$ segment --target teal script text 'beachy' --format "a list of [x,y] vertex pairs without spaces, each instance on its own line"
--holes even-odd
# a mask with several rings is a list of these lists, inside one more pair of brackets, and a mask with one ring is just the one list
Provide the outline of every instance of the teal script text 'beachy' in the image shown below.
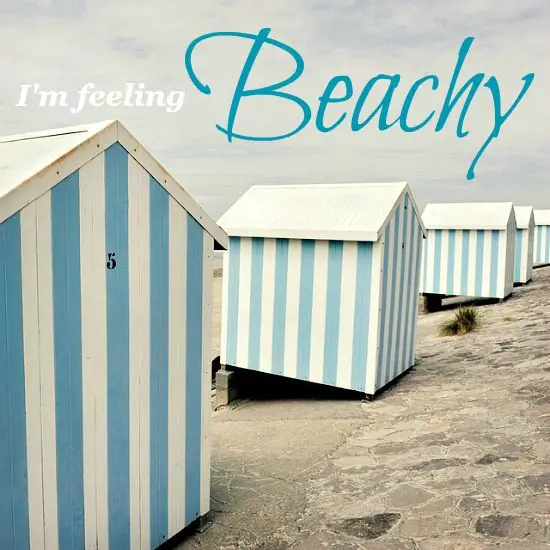
[[[290,138],[305,128],[313,118],[312,108],[305,99],[283,90],[303,75],[305,64],[302,56],[291,46],[269,37],[270,29],[265,27],[257,35],[238,32],[216,32],[203,35],[192,41],[185,54],[185,66],[192,82],[201,93],[210,94],[212,89],[199,80],[193,67],[193,54],[198,44],[212,38],[229,37],[251,41],[252,45],[236,86],[229,111],[227,127],[216,126],[218,130],[227,136],[229,142],[235,139],[251,141],[274,141]],[[404,132],[415,132],[425,127],[436,115],[435,109],[420,122],[413,124],[408,120],[409,110],[417,92],[422,85],[429,85],[435,92],[440,86],[440,79],[434,74],[421,77],[413,83],[405,98],[399,117],[391,121],[387,121],[393,93],[401,80],[400,75],[378,74],[366,83],[356,100],[350,113],[343,104],[352,99],[354,89],[351,77],[344,75],[333,76],[318,100],[315,124],[318,131],[325,133],[334,130],[350,115],[350,127],[354,133],[362,129],[378,116],[378,130],[384,131],[398,124]],[[467,172],[467,180],[475,179],[475,167],[491,141],[498,137],[504,123],[518,106],[533,82],[534,74],[530,73],[522,77],[523,84],[516,98],[507,109],[503,108],[500,87],[497,78],[492,75],[485,80],[485,73],[478,73],[471,77],[458,89],[458,79],[474,38],[470,37],[464,40],[459,50],[457,62],[448,86],[435,126],[435,132],[441,131],[460,99],[464,98],[456,129],[457,138],[464,138],[469,133],[464,127],[465,117],[476,94],[486,88],[491,95],[493,106],[493,128],[475,156]],[[266,136],[254,136],[235,132],[235,123],[238,110],[242,100],[252,96],[266,96],[279,101],[291,102],[301,110],[301,121],[290,131],[282,135]],[[261,88],[247,88],[247,81],[257,58],[264,44],[274,47],[287,53],[295,61],[295,71],[283,81],[267,84]],[[367,114],[362,112],[369,93],[378,82],[387,82],[387,89],[382,99],[374,110]]]

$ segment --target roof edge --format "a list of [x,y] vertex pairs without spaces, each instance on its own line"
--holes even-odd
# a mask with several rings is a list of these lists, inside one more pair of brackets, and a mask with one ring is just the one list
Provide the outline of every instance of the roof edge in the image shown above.
[[203,228],[214,240],[217,245],[216,250],[227,250],[228,246],[228,235],[216,222],[212,217],[208,215],[200,205],[160,163],[127,129],[120,121],[117,121],[118,141],[139,164],[156,179],[173,198],[187,211],[192,215]]
[[[84,128],[93,129],[92,133],[57,159],[20,183],[17,187],[5,195],[0,203],[0,224],[34,200],[46,193],[60,181],[86,164],[113,144],[119,142],[134,159],[159,182],[166,191],[187,211],[193,216],[206,232],[212,236],[218,249],[226,250],[228,246],[228,236],[187,192],[117,119],[78,127],[68,127],[64,129]],[[63,134],[62,128],[29,134],[19,134],[15,136],[32,136],[36,138]],[[18,138],[21,139],[33,139],[30,137]]]
[[[421,227],[423,239],[427,236],[427,231],[423,221],[422,216],[415,199],[411,188],[407,182],[400,184],[404,186],[396,202],[400,202],[404,195],[407,194],[415,212],[417,220]],[[395,204],[378,230],[378,240],[381,239],[386,227],[390,221],[393,214],[395,210]]]

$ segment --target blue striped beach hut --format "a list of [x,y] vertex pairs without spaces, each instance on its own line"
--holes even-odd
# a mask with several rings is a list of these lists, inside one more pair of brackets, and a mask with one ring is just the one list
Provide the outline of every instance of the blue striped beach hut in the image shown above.
[[508,203],[431,203],[426,206],[422,216],[427,233],[423,253],[421,287],[421,293],[428,295],[456,296],[503,299],[512,293],[514,280],[515,243],[516,239],[516,223],[512,202]]
[[544,265],[550,263],[550,210],[546,210],[534,209],[534,215],[535,229],[534,240],[533,261],[534,265]]
[[221,364],[352,390],[372,395],[411,367],[415,360],[415,336],[422,239],[425,234],[420,215],[408,184],[281,185],[252,187],[217,221],[230,237],[229,249],[224,258],[224,278],[222,311]]
[[153,549],[205,514],[209,508],[209,422],[211,383],[211,302],[213,249],[227,247],[227,236],[117,120],[103,123],[0,138],[0,487],[0,548],[9,550]]
[[526,284],[532,279],[533,263],[534,235],[535,225],[534,221],[533,208],[529,206],[515,206],[514,209],[517,230],[516,233],[515,256],[514,279],[514,283]]

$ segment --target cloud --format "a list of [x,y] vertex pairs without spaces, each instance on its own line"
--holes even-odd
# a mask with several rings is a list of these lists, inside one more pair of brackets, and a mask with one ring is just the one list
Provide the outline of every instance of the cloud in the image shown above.
[[[462,2],[348,0],[336,3],[325,0],[281,1],[244,0],[184,3],[174,0],[143,4],[137,9],[131,0],[82,2],[0,0],[0,48],[6,61],[0,93],[2,135],[118,117],[216,218],[252,183],[409,180],[422,204],[432,200],[527,200],[550,209],[550,186],[544,184],[550,169],[550,113],[548,109],[550,66],[547,61],[550,6],[543,0],[520,2],[509,0],[466,0]],[[333,75],[348,74],[353,81],[353,97],[346,103],[330,106],[330,117],[335,120],[341,112],[348,112],[345,122],[332,133],[320,134],[312,122],[304,131],[287,141],[266,143],[229,142],[214,126],[226,125],[232,93],[251,45],[241,40],[220,38],[200,45],[194,59],[198,76],[214,90],[211,96],[201,95],[189,82],[182,59],[187,46],[197,35],[217,31],[255,32],[269,26],[273,37],[294,47],[304,57],[305,72],[290,90],[306,99],[314,110],[325,85]],[[442,132],[434,130],[462,41],[469,36],[476,37],[464,67],[461,83],[478,71],[498,77],[504,107],[508,107],[520,91],[524,74],[534,72],[536,81],[479,162],[475,183],[465,181],[466,169],[493,126],[490,90],[483,88],[476,95],[466,119],[467,138],[457,139],[455,132],[459,111],[453,114]],[[75,116],[60,108],[16,107],[20,85],[38,82],[43,89],[65,89],[74,95],[86,82],[94,82],[99,89],[118,90],[128,82],[143,82],[149,90],[186,90],[184,108],[176,114],[153,108],[89,108]],[[401,81],[392,100],[391,115],[397,117],[410,84],[425,74],[437,74],[441,81],[438,90],[422,89],[411,109],[412,120],[420,120],[435,110],[434,121],[418,132],[406,135],[397,126],[380,133],[374,122],[359,132],[352,132],[348,122],[360,91],[369,79],[380,73],[401,74]],[[281,99],[244,99],[237,118],[237,131],[271,133],[288,131],[300,118],[296,107]],[[251,74],[250,85],[262,85],[286,78],[294,65],[288,55],[267,47],[261,52]],[[375,97],[364,108],[376,105]]]

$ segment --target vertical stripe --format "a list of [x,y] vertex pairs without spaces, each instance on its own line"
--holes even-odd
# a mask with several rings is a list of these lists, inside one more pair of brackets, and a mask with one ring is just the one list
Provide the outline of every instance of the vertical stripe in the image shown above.
[[[500,266],[499,241],[501,232],[497,230],[491,230],[491,251],[490,284],[489,295],[492,297],[498,297],[497,293],[498,287],[498,277],[499,271],[503,271]],[[513,263],[512,257],[507,261]]]
[[402,257],[400,269],[401,283],[401,291],[399,296],[398,325],[396,348],[394,363],[393,378],[397,376],[408,368],[407,362],[405,357],[406,341],[407,334],[405,329],[406,325],[408,305],[412,282],[409,271],[410,261],[412,254],[412,238],[414,227],[414,209],[410,204],[408,195],[405,195],[405,210],[401,257]]
[[[213,306],[212,302],[213,292],[213,262],[214,240],[208,232],[201,229],[203,238],[202,301],[202,350],[201,413],[200,470],[199,469],[200,483],[200,502],[199,513],[202,517],[210,510],[210,471],[211,453],[210,430],[211,398],[212,354],[212,340]],[[183,500],[183,492],[180,496]]]
[[[136,550],[150,549],[150,462],[150,440],[149,436],[150,416],[150,379],[151,349],[150,344],[151,332],[150,323],[151,317],[150,306],[151,294],[150,263],[150,175],[131,157],[128,157],[128,210],[129,272],[129,349],[132,374],[129,379],[130,493],[131,549]],[[183,399],[179,394],[177,403],[173,405],[175,412]]]
[[261,305],[263,274],[263,259],[264,239],[260,238],[252,238],[251,263],[250,307],[249,325],[248,327],[249,337],[248,361],[247,365],[249,369],[258,370],[260,367],[260,340],[262,317]]
[[128,154],[118,143],[105,150],[105,224],[107,255],[115,253],[116,267],[107,270],[107,414],[108,433],[107,437],[108,457],[109,546],[122,550],[130,548],[129,441],[129,272],[128,243]]
[[297,374],[298,332],[299,317],[300,283],[300,260],[302,249],[300,240],[294,239],[289,241],[287,287],[287,293],[285,311],[285,344],[284,375],[289,377],[296,378]]
[[249,347],[250,335],[249,331],[250,309],[250,297],[252,258],[252,238],[242,238],[240,248],[239,286],[240,286],[239,294],[237,326],[235,327],[237,331],[237,343],[236,366],[244,368],[248,368]]
[[51,193],[47,193],[36,200],[37,269],[38,301],[39,351],[40,372],[42,455],[43,469],[44,519],[44,532],[45,548],[55,550],[59,547],[57,501],[57,475],[55,397],[54,331],[53,298],[53,273],[51,211]]
[[286,314],[285,310],[287,290],[288,257],[289,241],[286,239],[277,239],[276,244],[275,291],[273,327],[272,372],[276,374],[283,374],[284,370],[285,327],[285,320]]
[[297,378],[308,381],[311,350],[311,334],[312,324],[313,294],[315,251],[315,241],[309,240],[302,240],[301,245],[300,282],[299,305],[297,367]]
[[400,260],[402,248],[402,244],[401,235],[403,223],[402,218],[403,217],[402,206],[399,204],[394,214],[395,224],[395,230],[393,236],[393,256],[391,266],[391,291],[389,315],[389,335],[387,344],[384,350],[386,358],[384,385],[390,381],[392,375],[394,354],[394,349],[396,334],[396,311],[395,304],[400,291],[398,275],[400,267]]
[[461,295],[467,296],[469,292],[468,290],[469,286],[469,274],[470,268],[469,264],[470,252],[469,248],[470,240],[470,232],[467,230],[463,230],[462,233],[463,244],[462,253],[461,264],[462,268],[461,289]]
[[455,233],[454,242],[455,248],[453,258],[453,290],[452,294],[460,296],[462,291],[461,287],[462,267],[463,239],[463,232],[460,230],[456,230]]
[[514,274],[514,282],[522,282],[523,262],[523,241],[522,243],[523,235],[523,229],[516,229],[516,241],[515,256],[514,267],[515,265]]
[[448,279],[448,275],[447,271],[449,252],[449,230],[441,230],[441,246],[440,267],[439,290],[441,294],[446,294]]
[[187,306],[186,329],[187,352],[186,375],[186,438],[185,442],[186,456],[185,498],[186,524],[190,523],[199,517],[201,490],[200,484],[201,474],[201,463],[202,435],[201,430],[202,408],[202,365],[203,311],[202,307],[203,287],[203,229],[193,217],[189,215],[187,231],[187,295],[186,302]]
[[434,255],[433,285],[433,292],[439,295],[442,291],[441,284],[441,273],[442,269],[441,262],[441,250],[442,230],[438,229],[434,231],[434,240],[435,244]]
[[0,548],[23,550],[30,549],[28,515],[28,497],[25,412],[24,348],[22,318],[21,242],[19,213],[0,224],[0,483],[2,488],[0,492]]
[[475,275],[475,296],[482,296],[483,275],[484,259],[484,230],[476,230],[477,242],[476,254]]
[[105,442],[107,434],[106,408],[106,282],[104,217],[105,213],[104,166],[104,156],[102,153],[79,170],[80,192],[80,237],[82,278],[81,283],[83,380],[83,428],[84,440],[83,459],[84,485],[85,535],[86,545],[102,549],[108,547],[106,533],[108,529],[107,482],[107,454]]
[[327,311],[325,319],[324,352],[323,377],[323,383],[329,385],[336,385],[338,350],[339,331],[342,270],[343,241],[329,241],[329,248],[326,299],[326,305]]
[[75,172],[51,190],[51,204],[53,267],[54,343],[56,400],[56,431],[58,511],[59,548],[83,548],[85,543],[84,536],[83,455],[82,369],[81,314],[81,266],[79,206],[79,175]]
[[534,227],[531,222],[531,225],[528,233],[529,237],[529,242],[527,254],[528,274],[528,280],[532,279],[533,262],[534,236],[534,231],[535,231]]
[[[413,304],[412,313],[413,317],[412,332],[410,340],[410,354],[408,363],[410,366],[415,364],[415,360],[416,338],[417,322],[418,302],[419,296],[418,292],[413,292]],[[423,239],[422,233],[419,225],[417,225],[417,236],[415,240],[414,254],[416,265],[414,271],[414,280],[413,284],[414,288],[417,288],[419,282],[420,272],[420,256],[418,251]]]
[[228,273],[223,276],[228,278],[228,292],[226,322],[227,329],[226,354],[226,364],[236,366],[237,362],[237,346],[239,309],[238,311],[239,299],[240,277],[240,258],[241,238],[231,237],[229,243],[229,249],[226,253],[228,258]]
[[477,256],[477,234],[475,230],[470,230],[472,231],[468,231],[469,239],[469,248],[468,267],[469,265],[468,274],[468,296],[476,296],[476,275],[478,267]]
[[357,242],[357,258],[355,276],[355,305],[353,321],[353,338],[352,361],[351,388],[360,391],[364,391],[366,387],[366,377],[368,365],[367,360],[367,354],[370,334],[369,327],[370,319],[369,317],[371,305],[372,272],[373,246],[373,242]]
[[43,477],[41,418],[41,391],[39,314],[38,299],[37,233],[36,222],[36,202],[32,202],[20,212],[21,246],[21,285],[25,290],[22,295],[22,312],[24,343],[24,364],[26,424],[27,444],[26,453],[27,467],[30,544],[31,548],[45,548]]
[[[339,291],[339,322],[338,333],[339,337],[336,373],[336,386],[343,388],[352,388],[353,355],[354,343],[354,329],[353,325],[355,314],[357,275],[357,259],[359,243],[351,241],[347,241],[343,243],[341,283]],[[363,370],[362,391],[364,386],[366,368],[366,349],[367,333],[361,335],[365,343]],[[362,280],[362,284],[366,284],[370,278],[370,272]],[[370,286],[367,286],[367,291],[370,291]]]
[[186,378],[186,333],[187,241],[187,212],[171,197],[169,203],[169,298],[169,368],[168,405],[169,415],[168,440],[169,444],[168,461],[168,490],[169,516],[168,529],[170,535],[179,531],[185,526],[185,436]]
[[329,250],[328,241],[315,241],[315,252],[313,272],[313,296],[311,320],[309,373],[308,378],[310,382],[323,383],[324,348],[323,344],[325,336],[326,301],[327,285],[328,263]]
[[422,265],[423,271],[423,277],[422,292],[427,292],[427,284],[428,262],[428,239],[431,235],[431,231],[427,231],[427,236],[428,238],[424,240],[422,253],[423,255]]
[[[156,547],[166,540],[168,529],[168,411],[169,311],[169,195],[151,176],[150,185],[150,300],[151,324],[150,351],[151,355],[150,396],[150,446],[151,460],[150,464],[151,476],[151,546]],[[199,345],[199,339],[194,345]]]
[[447,265],[446,272],[447,280],[447,284],[446,295],[455,295],[454,284],[454,271],[455,263],[457,262],[455,254],[455,249],[456,231],[452,229],[448,231],[448,246]]
[[[481,237],[483,244],[482,269],[481,270],[481,289],[480,296],[489,297],[491,266],[491,258],[492,254],[491,251],[492,246],[491,237],[491,230],[483,230],[481,233]],[[480,238],[478,232],[478,239]]]
[[427,253],[427,270],[428,274],[427,279],[427,294],[435,292],[434,280],[435,272],[435,247],[436,243],[435,234],[435,230],[429,230],[428,233],[428,237],[426,243],[428,252]]
[[384,238],[384,245],[382,275],[381,313],[380,328],[380,338],[378,360],[378,364],[376,380],[374,391],[376,391],[382,387],[382,382],[384,378],[383,372],[384,366],[387,326],[386,315],[389,308],[390,292],[388,292],[388,282],[391,271],[391,267],[389,264],[392,229],[392,222],[390,221],[386,228]]
[[365,392],[370,395],[375,392],[376,381],[379,369],[378,364],[379,357],[381,353],[379,336],[381,323],[382,301],[383,257],[384,248],[383,243],[384,238],[378,241],[370,243],[372,249],[371,260],[369,312],[367,315],[368,324],[367,357]]
[[411,217],[411,223],[409,243],[410,250],[409,263],[407,270],[407,279],[409,288],[405,315],[406,325],[404,339],[403,364],[403,368],[406,369],[412,365],[410,358],[411,350],[414,346],[413,338],[418,316],[418,309],[413,306],[418,295],[418,287],[419,281],[416,275],[417,265],[421,260],[419,251],[422,244],[423,238],[417,217],[413,210]]
[[262,323],[260,329],[260,352],[261,370],[264,372],[271,372],[272,366],[271,361],[272,353],[273,330],[275,283],[275,269],[276,263],[275,259],[276,243],[275,239],[265,239],[263,250],[263,265],[262,272],[263,276],[261,305],[262,319]]

